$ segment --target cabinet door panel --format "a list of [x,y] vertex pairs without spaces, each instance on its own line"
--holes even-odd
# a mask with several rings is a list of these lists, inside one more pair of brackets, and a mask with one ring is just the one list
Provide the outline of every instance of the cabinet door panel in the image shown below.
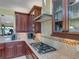
[[17,32],[20,31],[20,26],[21,22],[20,24],[21,20],[21,15],[17,14],[16,15],[16,30]]
[[7,46],[5,50],[6,54],[6,58],[11,58],[15,57],[15,47],[13,46],[8,46],[8,48]]
[[16,56],[21,56],[25,55],[25,51],[24,42],[16,42]]
[[27,30],[27,19],[28,19],[27,15],[21,15],[21,30],[24,32],[28,31]]
[[4,49],[4,44],[0,44],[0,59],[4,59],[4,53],[5,55],[4,51],[5,47]]
[[23,49],[22,45],[17,45],[16,49],[16,53],[18,57],[19,56],[23,55]]
[[32,27],[33,23],[33,20],[34,16],[33,15],[29,15],[29,17],[27,23],[27,27],[28,31],[27,29],[28,32],[33,32],[33,25]]
[[13,42],[9,42],[5,44],[5,57],[7,58],[11,58],[15,57],[15,43]]
[[41,23],[40,22],[36,22],[35,25],[35,32],[37,33],[41,33]]
[[19,32],[26,32],[27,30],[27,26],[28,14],[20,13],[16,12],[15,15],[16,13],[16,31]]

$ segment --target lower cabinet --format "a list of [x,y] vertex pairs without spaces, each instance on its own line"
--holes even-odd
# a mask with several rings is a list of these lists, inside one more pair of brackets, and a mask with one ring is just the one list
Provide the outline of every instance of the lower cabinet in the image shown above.
[[6,43],[5,46],[5,57],[6,59],[11,58],[13,58],[25,55],[25,51],[24,53],[25,49],[23,47],[23,45],[24,47],[23,42],[19,41],[18,42],[14,42]]
[[4,49],[5,51],[4,44],[0,44],[0,59],[5,59],[5,54]]
[[26,54],[29,59],[39,59],[37,57],[30,48],[26,43]]
[[16,52],[15,50],[16,54],[14,54],[18,57],[19,56],[25,55],[25,53],[24,42],[17,42],[16,45]]
[[11,43],[6,43],[5,46],[5,58],[11,58],[15,57],[15,51],[16,47],[14,43],[13,42]]
[[30,48],[24,41],[18,41],[16,42],[10,42],[2,44],[0,44],[0,59],[9,59],[17,57],[24,56],[24,54],[27,58],[32,59],[39,59],[37,57]]

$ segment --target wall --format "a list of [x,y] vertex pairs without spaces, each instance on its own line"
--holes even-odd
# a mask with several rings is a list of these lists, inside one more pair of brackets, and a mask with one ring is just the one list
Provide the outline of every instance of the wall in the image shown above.
[[52,20],[47,20],[49,21],[42,22],[41,25],[41,30],[43,35],[50,36],[52,32]]

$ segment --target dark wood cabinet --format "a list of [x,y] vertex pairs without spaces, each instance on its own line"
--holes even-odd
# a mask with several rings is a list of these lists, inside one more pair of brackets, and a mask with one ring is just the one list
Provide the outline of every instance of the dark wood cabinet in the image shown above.
[[79,17],[78,15],[79,13],[78,9],[79,10],[78,6],[79,8],[79,1],[73,0],[53,0],[53,14],[52,27],[52,36],[61,37],[62,38],[66,38],[70,39],[79,40],[79,36],[78,38],[79,34],[79,28],[78,23],[79,19],[78,21]]
[[16,52],[15,50],[16,54],[14,54],[18,57],[19,56],[25,55],[25,53],[24,42],[16,42]]
[[12,43],[6,43],[5,46],[5,57],[7,58],[11,58],[15,57],[15,45],[12,41]]
[[27,32],[33,32],[33,25],[32,27],[33,23],[33,20],[34,16],[30,14],[29,15],[27,25],[28,23],[27,28],[28,29]]
[[25,46],[26,48],[26,55],[27,55],[29,59],[31,58],[32,59],[38,59],[38,58],[31,49],[27,44],[27,42]]
[[40,19],[34,19],[42,14],[41,13],[42,8],[39,6],[33,6],[33,7],[30,12],[30,13],[28,14],[33,15],[31,19],[32,19],[33,22],[32,26],[34,34],[35,33],[41,33],[41,22],[35,22],[39,20]]
[[[28,58],[32,58],[32,59],[38,59],[37,57],[30,48],[24,41],[8,42],[8,43],[0,44],[0,59],[11,59],[11,58],[16,58],[16,57],[24,56],[25,55],[26,57],[28,57]],[[29,57],[29,56],[31,56]],[[27,55],[27,56],[26,55]]]
[[36,22],[35,25],[35,33],[41,33],[41,22]]
[[15,12],[16,18],[16,32],[27,32],[28,28],[27,30],[28,23],[27,25],[28,18],[28,14],[23,13]]
[[4,58],[5,54],[5,52],[4,49],[5,51],[4,44],[0,44],[0,59],[6,59]]
[[17,57],[26,55],[26,51],[25,53],[26,50],[24,46],[25,46],[24,41],[19,41],[15,42],[10,42],[2,44],[0,44],[0,59],[9,59]]
[[25,55],[25,53],[24,42],[22,41],[16,41],[18,42],[13,42],[5,43],[5,47],[4,45],[5,51],[4,49],[5,58],[9,59],[7,58],[13,58]]

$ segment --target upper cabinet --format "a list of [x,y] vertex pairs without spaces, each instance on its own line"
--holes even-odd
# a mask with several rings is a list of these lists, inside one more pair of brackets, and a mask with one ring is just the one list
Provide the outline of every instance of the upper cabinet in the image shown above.
[[53,18],[52,23],[53,27],[52,25],[52,30],[53,34],[52,35],[65,38],[78,39],[79,39],[78,35],[79,37],[79,24],[78,26],[79,20],[79,0],[53,0]]
[[53,12],[54,10],[53,14],[54,12],[54,21],[55,25],[54,23],[55,26],[54,31],[57,32],[62,32],[63,30],[63,0],[55,0],[54,3],[54,7]]
[[34,16],[29,14],[28,19],[27,25],[28,24],[27,28],[28,30],[26,31],[30,32],[33,32],[33,26],[32,28],[33,22],[33,20],[31,20],[35,17]]
[[67,32],[68,30],[68,25],[67,27],[68,21],[68,0],[53,0],[53,32]]
[[31,20],[33,21],[32,26],[32,28],[33,32],[37,33],[41,33],[41,22],[36,22],[40,20],[38,18],[41,14],[41,9],[43,9],[39,6],[33,6],[33,7],[30,12],[29,14],[31,15]]
[[69,32],[79,32],[79,23],[78,25],[79,21],[79,0],[75,0],[73,3],[69,3],[69,7],[68,5],[69,11],[68,9],[69,17]]
[[28,28],[27,30],[28,23],[27,25],[28,18],[28,14],[26,14],[17,12],[15,13],[16,15],[16,32],[27,32]]

